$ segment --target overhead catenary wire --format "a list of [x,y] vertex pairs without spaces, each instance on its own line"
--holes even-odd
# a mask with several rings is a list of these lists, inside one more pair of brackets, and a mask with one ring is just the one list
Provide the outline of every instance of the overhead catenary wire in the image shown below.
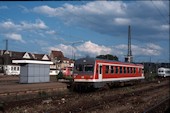
[[153,0],[151,0],[151,2],[160,15],[166,23],[167,24],[168,23],[168,19],[167,18],[161,11],[154,3]]
[[[163,20],[164,20],[166,24],[168,24],[169,33],[170,33],[170,7],[167,9],[169,9],[169,15],[166,11],[168,18],[169,16],[169,19],[167,19],[165,15],[163,15],[160,9],[154,4],[153,0],[151,0],[151,2],[155,8],[161,16]],[[168,35],[169,37],[169,44],[168,42],[169,46],[169,55],[168,53],[169,61],[169,69],[170,67],[170,35]],[[170,1],[168,0],[168,5],[170,6]]]

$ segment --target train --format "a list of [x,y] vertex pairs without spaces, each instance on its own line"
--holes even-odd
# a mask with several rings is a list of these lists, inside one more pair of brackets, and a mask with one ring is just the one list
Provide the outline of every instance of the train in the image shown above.
[[170,68],[166,68],[160,67],[162,68],[158,68],[158,73],[157,73],[159,77],[165,77],[170,76]]
[[77,88],[75,89],[84,88],[100,88],[106,86],[111,86],[116,83],[123,83],[145,79],[144,74],[144,67],[142,64],[138,64],[123,62],[118,61],[110,60],[96,58],[92,58],[86,57],[88,58],[81,58],[76,60],[74,65],[74,69],[72,77],[73,79],[71,83],[72,84],[69,84],[68,88]]

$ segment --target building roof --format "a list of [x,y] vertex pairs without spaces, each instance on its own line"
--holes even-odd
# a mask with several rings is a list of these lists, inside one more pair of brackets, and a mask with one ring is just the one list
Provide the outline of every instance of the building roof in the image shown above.
[[44,61],[30,60],[12,60],[12,63],[16,63],[27,64],[29,63],[34,64],[53,64],[53,62],[49,61]]
[[3,64],[7,58],[8,57],[9,57],[8,62],[8,64],[12,63],[12,60],[35,60],[46,61],[50,61],[50,57],[48,55],[44,54],[37,54],[25,52],[12,51],[0,50],[1,51],[0,54],[1,61],[0,59],[0,64]]
[[51,58],[57,58],[61,59],[65,57],[64,56],[62,52],[60,51],[56,51],[52,50],[51,52],[51,56],[50,54]]

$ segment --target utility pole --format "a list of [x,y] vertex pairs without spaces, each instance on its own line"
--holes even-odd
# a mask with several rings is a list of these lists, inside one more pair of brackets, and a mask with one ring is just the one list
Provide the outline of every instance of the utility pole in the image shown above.
[[85,42],[83,40],[82,41],[70,42],[72,47],[72,59],[75,60],[75,52],[73,52],[73,48],[75,48],[75,44],[81,43]]
[[6,43],[5,50],[8,51],[8,39],[5,40]]
[[[170,34],[169,36],[169,69],[170,67]],[[170,32],[170,0],[169,2],[169,34]]]
[[4,64],[7,65],[9,64],[10,58],[10,54],[8,50],[8,39],[6,39],[5,42],[5,46],[4,59]]

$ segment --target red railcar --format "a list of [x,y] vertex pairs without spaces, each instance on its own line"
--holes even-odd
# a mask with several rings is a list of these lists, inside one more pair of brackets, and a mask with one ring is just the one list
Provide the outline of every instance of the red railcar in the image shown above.
[[73,73],[73,67],[66,67],[62,69],[62,72],[65,78],[66,77],[71,76]]
[[74,85],[80,86],[85,85],[92,87],[99,88],[104,86],[104,85],[113,83],[118,82],[122,82],[135,80],[144,79],[143,69],[143,65],[139,64],[130,63],[115,61],[107,60],[92,58],[82,58],[75,61],[75,68],[73,73]]

